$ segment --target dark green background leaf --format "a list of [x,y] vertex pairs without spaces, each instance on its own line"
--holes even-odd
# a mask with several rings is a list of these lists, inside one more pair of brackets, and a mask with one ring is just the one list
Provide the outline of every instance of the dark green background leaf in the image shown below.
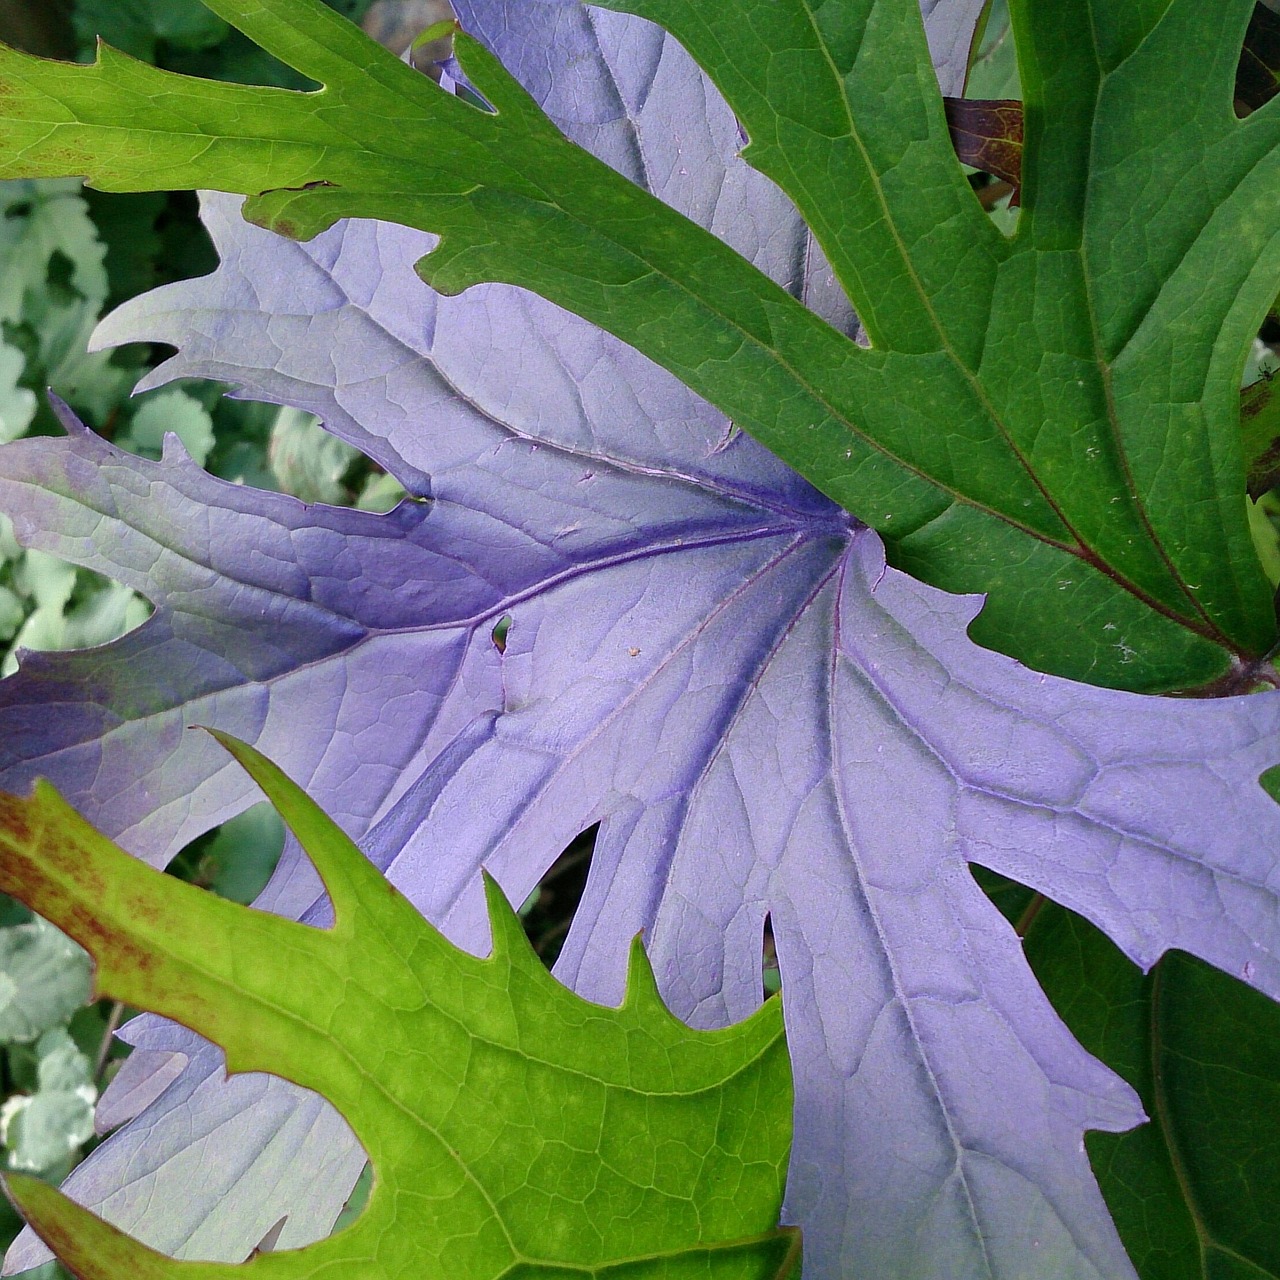
[[1049,903],[1035,917],[1026,936],[1028,956],[1055,1005],[1081,1042],[1136,1087],[1152,1122],[1126,1134],[1088,1134],[1090,1159],[1127,1248],[1143,1280],[1269,1280],[1280,1275],[1280,1040],[1280,1006],[1236,979],[1181,953],[1170,953],[1145,977],[1095,927]]

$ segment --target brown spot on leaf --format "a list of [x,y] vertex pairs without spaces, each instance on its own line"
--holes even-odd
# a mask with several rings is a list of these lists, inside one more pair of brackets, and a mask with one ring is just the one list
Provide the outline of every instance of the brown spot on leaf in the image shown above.
[[28,803],[20,798],[7,793],[0,793],[0,830],[9,842],[20,845],[30,845],[32,838],[32,832],[27,817]]
[[[99,969],[105,964],[118,971],[124,969],[140,979],[154,972],[161,959],[154,950],[139,942],[127,931],[100,917],[89,904],[75,903],[48,918],[89,952]],[[114,998],[121,998],[122,993],[108,987],[99,993]]]

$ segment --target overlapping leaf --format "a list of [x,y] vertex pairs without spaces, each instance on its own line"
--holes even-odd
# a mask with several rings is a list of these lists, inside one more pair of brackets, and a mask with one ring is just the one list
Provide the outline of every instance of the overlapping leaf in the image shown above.
[[[485,280],[522,284],[592,320],[654,357],[889,539],[894,561],[940,586],[990,593],[980,637],[1045,669],[1130,688],[1167,689],[1224,677],[1245,683],[1276,631],[1267,584],[1249,551],[1234,400],[1243,343],[1280,280],[1270,196],[1280,178],[1280,109],[1268,105],[1242,123],[1228,110],[1250,1],[1230,0],[1220,14],[1192,0],[1137,10],[1125,0],[1015,6],[1029,119],[1023,228],[1007,242],[986,219],[956,163],[914,0],[858,0],[845,4],[618,0],[611,6],[658,20],[685,42],[721,87],[751,140],[747,154],[795,199],[868,329],[873,350],[860,349],[699,229],[566,142],[519,85],[469,36],[456,41],[465,71],[497,110],[488,114],[416,76],[313,0],[207,0],[210,8],[326,87],[316,95],[184,82],[105,51],[95,68],[60,68],[9,52],[0,56],[7,122],[0,172],[82,171],[111,188],[206,185],[253,195],[251,216],[286,233],[309,236],[344,215],[391,217],[445,236],[421,269],[448,293]],[[1183,105],[1177,130],[1154,104],[1173,96]]]
[[[201,295],[211,346],[170,371],[191,373],[272,329],[295,395],[339,426],[371,384],[386,416],[439,429],[387,433],[381,449],[406,479],[430,467],[438,496],[385,517],[311,507],[211,480],[177,456],[157,465],[121,454],[87,434],[7,450],[5,495],[26,537],[147,583],[158,613],[113,648],[77,657],[36,658],[6,687],[5,741],[31,750],[5,777],[49,772],[153,859],[249,797],[182,723],[211,718],[266,745],[333,801],[395,881],[464,944],[483,945],[482,863],[519,899],[575,831],[603,819],[592,879],[560,968],[582,991],[605,998],[619,994],[629,935],[648,928],[662,986],[678,1012],[707,1025],[731,1020],[758,1003],[761,923],[770,913],[788,990],[800,1118],[790,1194],[820,1276],[860,1263],[890,1277],[923,1266],[956,1275],[1016,1274],[1039,1239],[1044,1275],[1125,1272],[1078,1143],[1082,1126],[1123,1127],[1139,1118],[1126,1089],[1073,1048],[1025,969],[1015,939],[966,876],[966,856],[1033,883],[1091,915],[1146,963],[1175,943],[1277,989],[1272,858],[1280,813],[1254,781],[1274,756],[1277,708],[1271,695],[1209,703],[1151,701],[1033,676],[965,639],[973,609],[885,569],[873,534],[853,527],[747,441],[705,420],[701,446],[656,466],[659,431],[691,433],[691,420],[652,414],[649,431],[608,438],[610,420],[550,413],[522,439],[513,376],[550,360],[569,320],[502,290],[440,301],[407,271],[421,247],[413,233],[367,224],[342,227],[309,247],[289,246],[226,218],[217,223],[228,263],[218,277],[142,305],[144,313]],[[268,900],[297,912],[312,899],[294,861]],[[461,340],[484,323],[518,341],[504,361]],[[240,291],[266,290],[288,279],[290,315]],[[259,394],[283,394],[280,370],[240,373]],[[647,366],[632,394],[677,393]],[[591,370],[626,354],[604,342],[589,353]],[[519,526],[475,509],[481,501],[518,513]],[[502,653],[489,636],[501,616],[513,619]],[[513,327],[520,308],[533,308],[543,324]],[[332,353],[348,356],[359,380],[348,382]],[[96,1159],[100,1177],[112,1177],[109,1146]]]
[[[790,1129],[789,1067],[776,1003],[736,1027],[710,1034],[691,1031],[663,1010],[642,947],[633,947],[625,1001],[615,1010],[589,1005],[550,978],[499,890],[488,893],[493,950],[485,961],[461,953],[428,925],[308,798],[264,758],[234,740],[222,739],[287,820],[323,879],[335,920],[323,931],[231,904],[148,869],[90,828],[45,784],[28,801],[0,794],[0,885],[64,927],[94,952],[101,992],[184,1019],[223,1044],[230,1070],[274,1072],[328,1096],[350,1120],[376,1171],[371,1199],[354,1225],[307,1250],[268,1254],[242,1274],[297,1278],[338,1274],[374,1280],[446,1273],[460,1280],[633,1277],[637,1280],[784,1280],[794,1267],[796,1236],[776,1228]],[[243,1273],[228,1264],[175,1262],[118,1232],[34,1179],[9,1179],[16,1200],[81,1280],[226,1278]]]
[[[1123,1128],[1140,1116],[1131,1093],[1073,1045],[1026,970],[1016,939],[970,881],[966,858],[997,868],[1078,907],[1144,963],[1177,944],[1278,992],[1274,858],[1280,814],[1255,781],[1273,761],[1280,712],[1272,695],[1202,704],[1148,701],[1035,676],[966,639],[977,604],[941,595],[885,567],[878,542],[647,360],[544,302],[498,285],[445,299],[418,283],[410,269],[432,241],[414,232],[356,222],[294,247],[239,224],[225,200],[210,206],[225,265],[210,281],[167,290],[121,315],[105,337],[175,341],[182,349],[166,376],[210,375],[314,412],[424,497],[386,517],[316,509],[209,480],[175,454],[159,465],[125,457],[87,435],[0,452],[4,501],[26,539],[143,585],[159,607],[145,627],[109,649],[72,658],[34,659],[0,694],[6,785],[46,772],[133,851],[160,862],[182,841],[250,800],[240,783],[182,723],[209,721],[265,746],[315,791],[403,889],[464,946],[483,947],[482,864],[519,899],[577,830],[602,821],[593,874],[559,971],[586,994],[619,995],[630,934],[648,929],[662,989],[678,1013],[704,1024],[728,1022],[759,1002],[761,929],[768,914],[777,939],[797,1069],[797,1137],[788,1206],[805,1227],[807,1275],[1051,1277],[1130,1274],[1080,1151],[1083,1127]],[[737,125],[677,45],[646,24],[569,5],[478,4],[464,14],[575,136],[746,251],[844,325],[849,315],[777,189],[736,162]],[[154,1197],[191,1111],[162,1097],[145,1122],[162,1141],[145,1192]],[[318,892],[294,850],[264,902],[294,915],[312,908]],[[87,1161],[77,1186],[91,1200],[121,1186],[119,1139]],[[509,616],[504,651],[490,635]]]

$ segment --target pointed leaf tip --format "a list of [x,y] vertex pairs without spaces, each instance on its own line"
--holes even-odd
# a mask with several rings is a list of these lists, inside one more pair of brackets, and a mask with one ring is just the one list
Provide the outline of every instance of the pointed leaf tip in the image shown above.
[[206,731],[225,748],[257,784],[298,840],[323,882],[333,908],[335,929],[344,927],[347,918],[359,905],[368,910],[387,899],[388,882],[333,820],[281,769],[251,745],[224,732],[208,726],[192,726]]
[[455,36],[462,31],[461,25],[455,17],[434,23],[421,32],[412,42],[410,46],[410,51],[415,52],[427,45],[451,36]]
[[537,955],[512,904],[496,878],[486,869],[481,871],[491,935],[490,961],[514,965],[526,962],[545,972],[541,959]]

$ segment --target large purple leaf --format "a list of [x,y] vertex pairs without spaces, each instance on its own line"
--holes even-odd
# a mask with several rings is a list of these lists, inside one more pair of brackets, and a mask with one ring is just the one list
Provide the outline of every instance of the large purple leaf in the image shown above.
[[[700,1025],[737,1019],[759,1003],[763,920],[771,917],[783,974],[799,1107],[788,1211],[805,1226],[807,1276],[1120,1277],[1131,1273],[1086,1166],[1081,1131],[1124,1128],[1141,1118],[1132,1092],[1074,1044],[1028,972],[1016,937],[971,881],[967,860],[1014,876],[1089,916],[1144,965],[1177,945],[1279,995],[1276,846],[1280,812],[1255,781],[1280,755],[1277,695],[1199,703],[1139,698],[1038,676],[967,641],[977,602],[948,597],[885,567],[879,543],[654,365],[543,301],[496,285],[441,299],[411,272],[429,239],[395,227],[349,223],[302,247],[246,227],[221,197],[206,208],[224,263],[212,278],[159,291],[109,320],[102,341],[169,340],[181,351],[156,377],[217,376],[260,398],[307,407],[426,497],[384,517],[308,506],[209,479],[175,451],[158,464],[123,455],[85,432],[0,449],[0,501],[24,540],[139,586],[158,606],[148,624],[102,651],[28,659],[0,689],[0,785],[12,789],[42,772],[106,831],[155,863],[253,798],[191,723],[211,723],[259,745],[309,788],[423,909],[464,946],[485,946],[478,868],[487,866],[518,901],[578,830],[602,823],[587,892],[560,961],[560,975],[590,997],[617,998],[630,936],[643,927],[667,1000]],[[839,323],[854,323],[786,201],[736,159],[737,126],[688,58],[653,27],[574,2],[458,5],[573,136],[717,231]],[[139,1033],[160,1068],[180,1051],[196,1061],[176,1082],[137,1071],[106,1102],[125,1116],[167,1082],[167,1091],[76,1171],[70,1189],[149,1239],[204,1256],[241,1257],[306,1189],[319,1207],[280,1238],[297,1244],[343,1201],[359,1163],[333,1116],[278,1082],[219,1082],[216,1056],[184,1032],[150,1026]],[[173,1216],[195,1141],[237,1198],[213,1242],[199,1206]],[[314,882],[292,850],[263,900],[275,910],[322,916]],[[278,1151],[321,1134],[337,1149],[327,1169],[281,1167]],[[212,1130],[236,1123],[255,1136],[217,1142]],[[501,617],[512,618],[504,652],[491,639]],[[8,1267],[38,1259],[24,1244]]]

